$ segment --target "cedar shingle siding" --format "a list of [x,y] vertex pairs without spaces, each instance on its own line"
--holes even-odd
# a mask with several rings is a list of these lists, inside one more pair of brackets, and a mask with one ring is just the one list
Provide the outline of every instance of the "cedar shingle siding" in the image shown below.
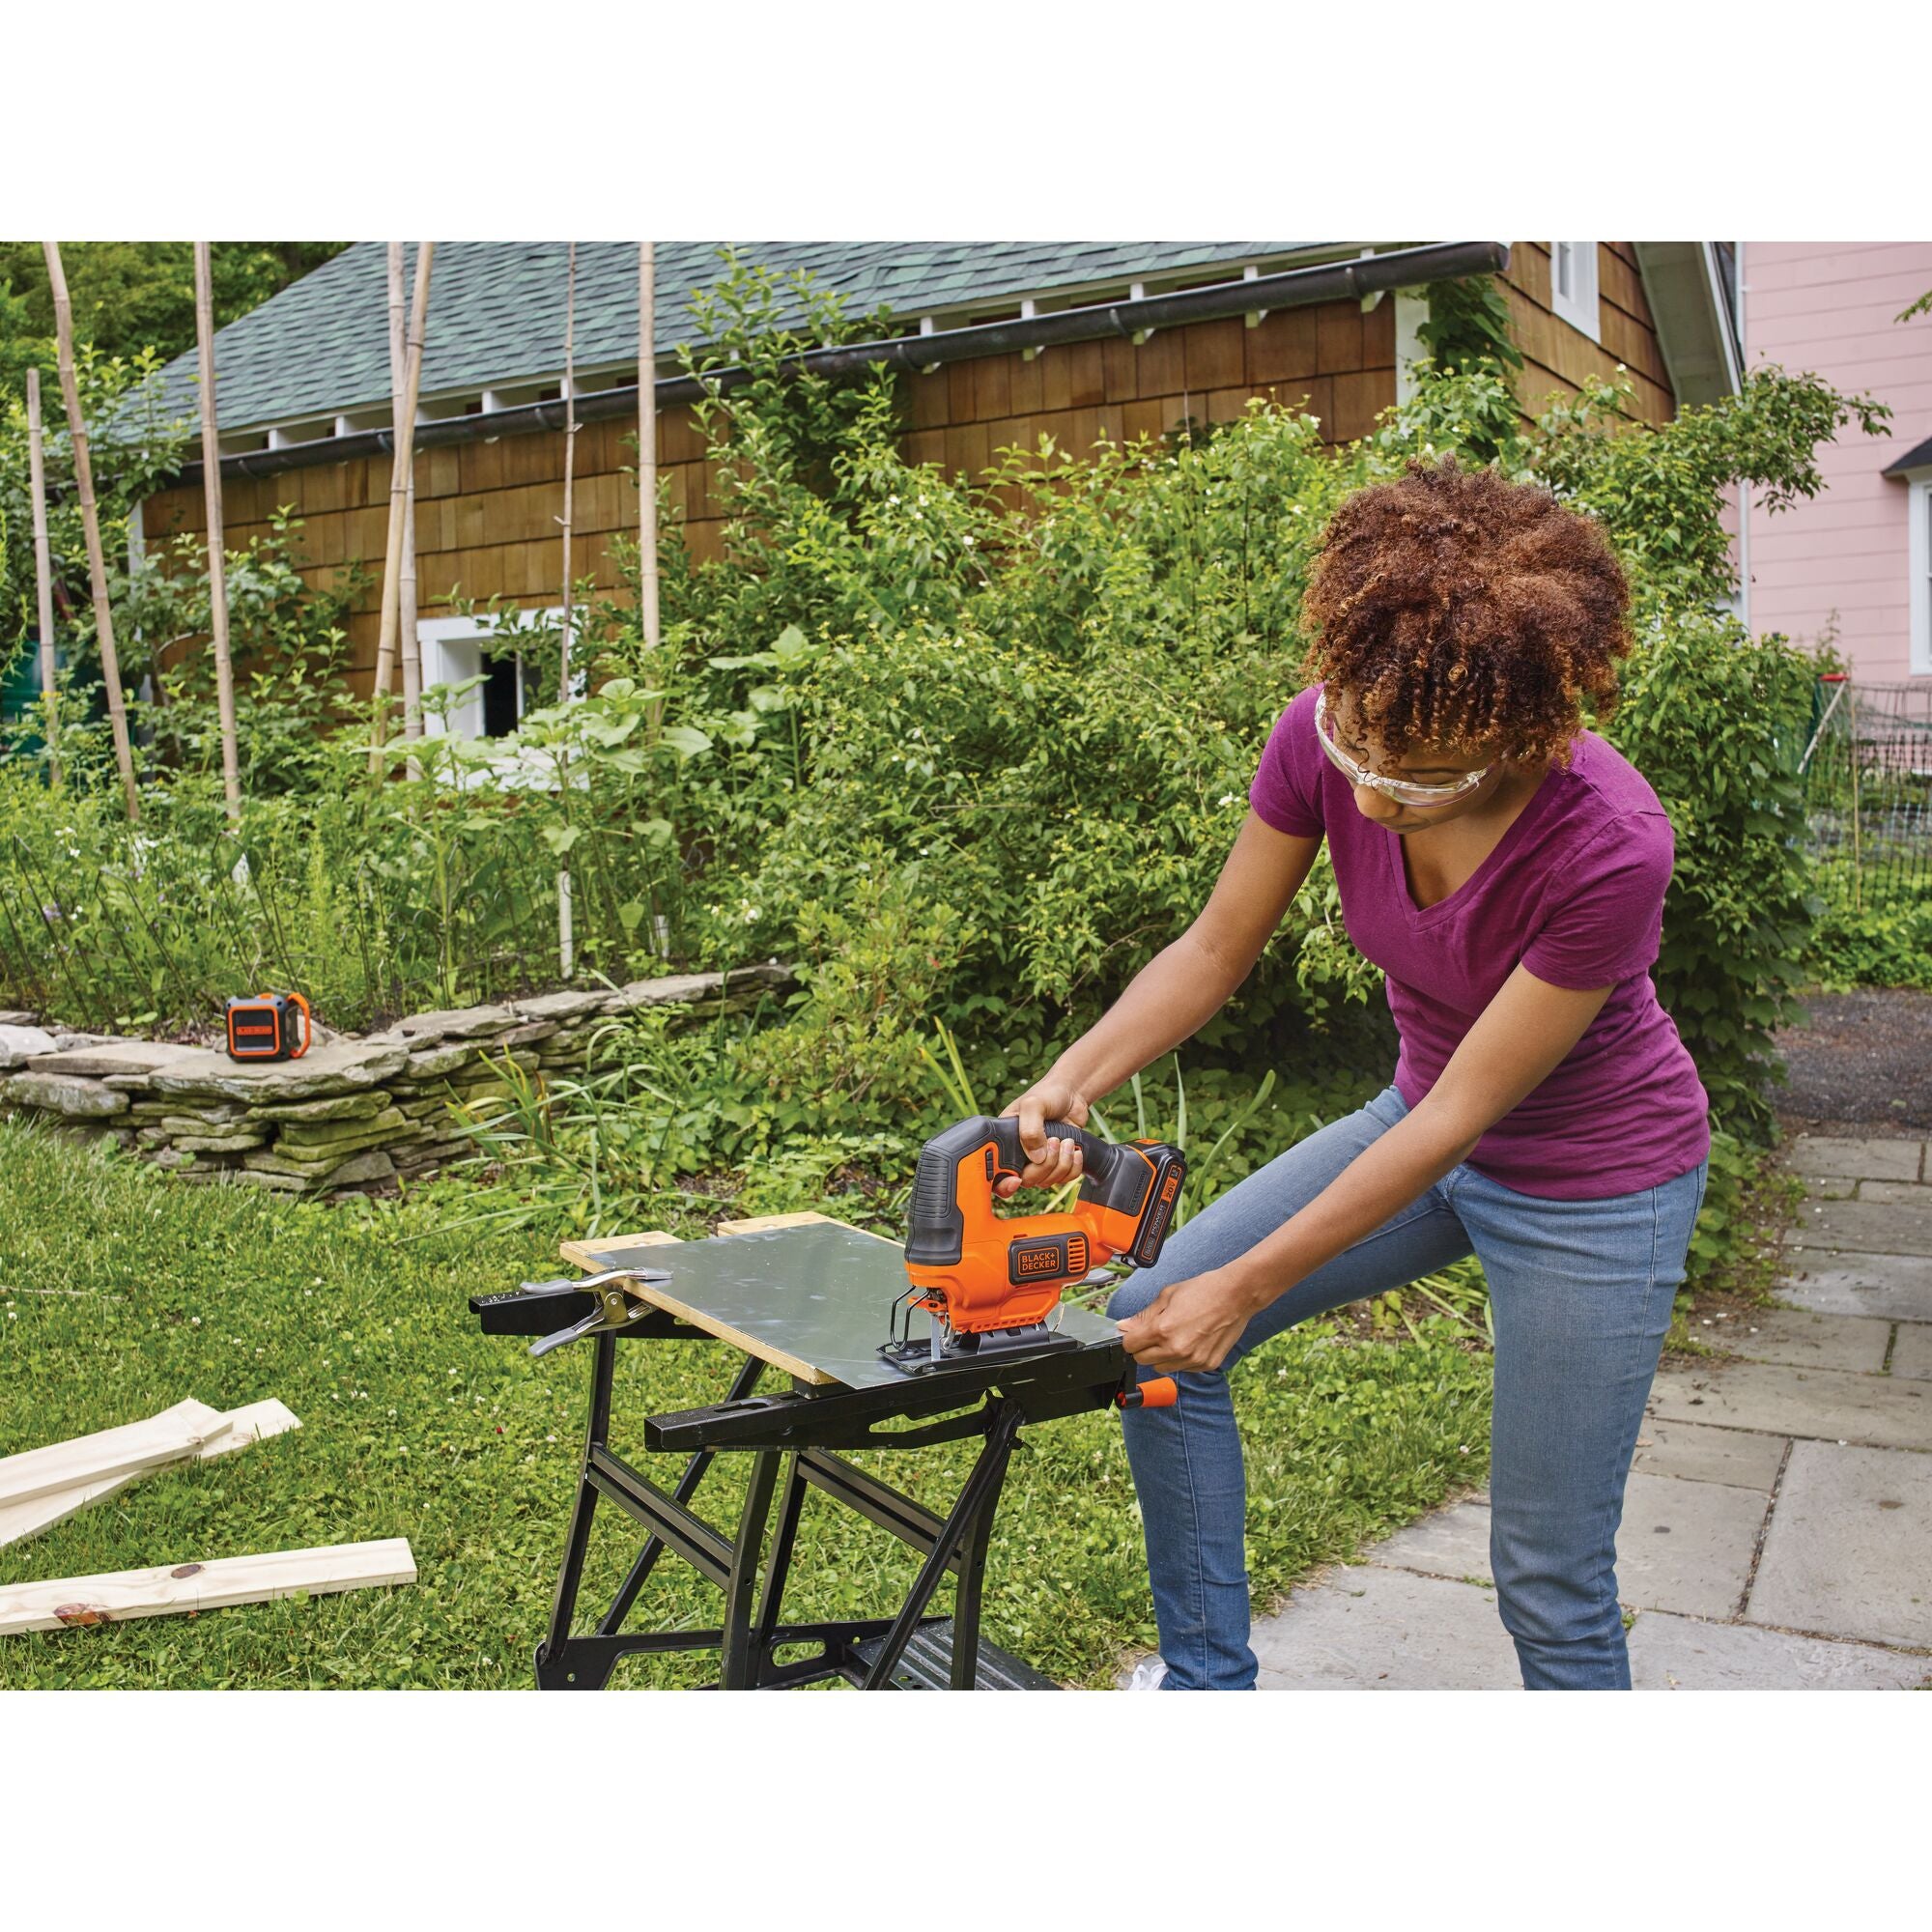
[[[975,474],[1003,447],[1034,448],[1047,435],[1063,449],[1163,435],[1184,420],[1227,421],[1256,395],[1309,409],[1331,442],[1361,437],[1396,397],[1395,299],[1387,296],[1365,314],[1353,299],[1270,313],[1252,328],[1239,316],[1157,331],[1139,347],[1120,337],[962,362],[903,379],[907,459]],[[452,595],[545,607],[559,601],[562,434],[538,430],[421,451],[416,458],[418,595],[423,617],[447,613]],[[217,349],[223,426],[352,412],[387,400],[386,302],[383,244],[359,244],[223,332]],[[759,244],[759,257],[776,266],[810,266],[862,311],[889,298],[903,318],[985,296],[1037,292],[1049,273],[1084,290],[1154,275],[1216,280],[1303,243],[855,244]],[[563,244],[450,244],[439,247],[433,282],[424,390],[529,383],[561,361]],[[1525,351],[1524,402],[1623,359],[1639,382],[1639,409],[1661,420],[1673,409],[1647,311],[1625,244],[1602,244],[1603,349],[1549,315],[1548,244],[1517,244],[1508,282],[1519,340]],[[387,517],[388,460],[367,457],[312,463],[263,478],[229,478],[223,487],[229,545],[242,548],[285,504],[305,521],[306,575],[322,582],[354,558],[380,575]],[[617,584],[609,539],[636,530],[635,415],[587,422],[577,438],[574,569],[609,590]],[[579,356],[584,370],[635,354],[636,247],[629,242],[580,245]],[[694,555],[717,554],[720,508],[689,406],[659,413],[661,472]],[[659,248],[662,352],[688,330],[688,293],[695,277],[716,270],[712,244],[668,244]],[[200,486],[162,491],[145,508],[147,540],[206,527]],[[357,694],[367,696],[379,624],[380,583],[372,581],[351,621]],[[480,287],[485,249],[497,253],[496,278]],[[1187,277],[1187,268],[1219,264],[1220,273]]]

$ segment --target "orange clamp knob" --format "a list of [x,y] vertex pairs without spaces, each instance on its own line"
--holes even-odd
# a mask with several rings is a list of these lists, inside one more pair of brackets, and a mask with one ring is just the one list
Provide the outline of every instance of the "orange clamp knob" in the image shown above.
[[1141,1381],[1130,1390],[1122,1390],[1116,1396],[1117,1405],[1122,1408],[1139,1407],[1165,1407],[1175,1406],[1179,1398],[1179,1385],[1173,1378],[1161,1377]]

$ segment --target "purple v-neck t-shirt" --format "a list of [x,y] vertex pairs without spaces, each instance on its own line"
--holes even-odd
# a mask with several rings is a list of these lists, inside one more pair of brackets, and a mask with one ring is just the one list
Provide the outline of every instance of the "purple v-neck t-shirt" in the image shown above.
[[1325,756],[1315,734],[1313,686],[1296,696],[1270,732],[1249,798],[1258,817],[1288,836],[1327,838],[1348,933],[1359,952],[1385,973],[1387,996],[1402,1040],[1394,1083],[1410,1108],[1427,1095],[1463,1037],[1519,963],[1543,981],[1569,989],[1613,988],[1585,1035],[1539,1087],[1481,1138],[1468,1165],[1512,1189],[1547,1199],[1601,1199],[1655,1186],[1691,1169],[1709,1152],[1708,1099],[1673,1022],[1660,1006],[1648,970],[1658,956],[1662,903],[1675,851],[1670,824],[1651,786],[1612,746],[1590,731],[1576,739],[1568,767],[1553,767],[1493,850],[1463,885],[1434,907],[1418,908],[1408,888],[1399,838],[1356,810],[1350,781]]

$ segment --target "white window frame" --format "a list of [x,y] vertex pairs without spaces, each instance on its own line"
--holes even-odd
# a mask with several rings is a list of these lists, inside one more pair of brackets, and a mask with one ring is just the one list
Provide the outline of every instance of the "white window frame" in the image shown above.
[[[1595,342],[1602,341],[1598,249],[1596,242],[1550,242],[1551,312]],[[1569,289],[1564,288],[1566,265],[1569,270]]]
[[[418,620],[417,628],[424,693],[436,687],[458,684],[479,675],[485,668],[481,645],[494,638],[502,626],[486,615],[459,615]],[[480,686],[446,707],[423,707],[424,734],[453,736],[472,741],[483,741],[484,700]],[[517,661],[518,719],[522,719],[526,705],[521,654]],[[530,612],[532,618],[546,613]]]
[[1932,467],[1907,472],[1909,512],[1910,630],[1909,671],[1914,676],[1932,675]]
[[[417,626],[424,693],[477,676],[484,667],[479,645],[506,629],[534,628],[540,622],[561,618],[561,605],[543,609],[504,612],[495,620],[487,613],[420,619]],[[422,720],[424,735],[445,735],[487,746],[499,742],[483,737],[483,694],[480,686],[447,708],[424,706]],[[553,788],[556,781],[555,764],[549,754],[525,748],[505,749],[488,759],[488,776],[499,784]],[[520,654],[518,659],[517,712],[519,723],[533,705]],[[573,671],[571,696],[583,697],[588,688],[583,671]],[[478,770],[460,782],[480,783],[486,775]]]

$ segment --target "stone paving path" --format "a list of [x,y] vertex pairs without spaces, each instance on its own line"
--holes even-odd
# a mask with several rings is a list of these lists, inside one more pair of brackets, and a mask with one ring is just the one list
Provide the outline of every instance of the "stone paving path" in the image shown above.
[[[1932,1148],[1918,1140],[1798,1137],[1791,1157],[1808,1191],[1776,1307],[1697,1331],[1728,1355],[1662,1369],[1628,1485],[1618,1549],[1619,1591],[1629,1612],[1633,1680],[1638,1689],[1914,1689],[1932,1682]],[[1518,1689],[1515,1650],[1497,1619],[1489,1565],[1487,1496],[1475,1496],[1422,1519],[1300,1591],[1254,1631],[1263,1689]]]

